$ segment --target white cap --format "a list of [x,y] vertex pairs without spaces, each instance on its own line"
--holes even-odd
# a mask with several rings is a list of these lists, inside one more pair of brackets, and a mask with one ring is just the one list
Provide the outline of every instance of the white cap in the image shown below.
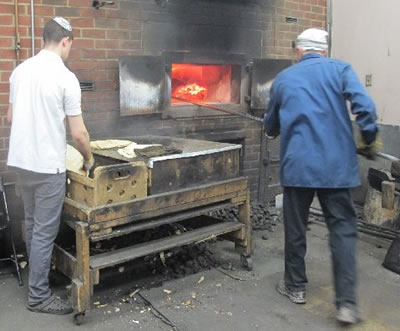
[[66,30],[72,32],[72,28],[70,24],[67,20],[62,17],[55,17],[52,19],[56,22],[62,27]]
[[305,30],[297,37],[296,44],[296,48],[302,49],[306,51],[310,50],[323,51],[328,49],[328,34],[325,30],[314,28],[310,28]]

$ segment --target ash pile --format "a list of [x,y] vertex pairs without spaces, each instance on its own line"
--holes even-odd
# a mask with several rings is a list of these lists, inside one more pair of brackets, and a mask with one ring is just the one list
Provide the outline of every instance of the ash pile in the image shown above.
[[[270,232],[274,232],[274,228],[277,224],[281,222],[282,218],[282,214],[281,210],[274,207],[256,202],[251,202],[251,212],[252,228],[257,231],[266,230]],[[214,217],[228,221],[238,221],[238,207],[219,210],[211,213],[210,216]]]

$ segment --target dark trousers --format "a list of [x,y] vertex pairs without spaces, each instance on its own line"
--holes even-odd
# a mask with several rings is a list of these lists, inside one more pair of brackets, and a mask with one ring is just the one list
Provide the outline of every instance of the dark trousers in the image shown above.
[[53,249],[54,241],[58,233],[62,208],[65,195],[65,186],[66,176],[65,172],[60,174],[43,174],[17,169],[18,183],[21,188],[24,203],[26,243],[29,261],[29,292],[28,303],[32,305],[43,301],[50,297],[51,293],[48,276],[50,269],[51,258]]
[[332,258],[334,281],[337,307],[349,305],[356,305],[356,288],[357,282],[356,261],[357,219],[349,189],[323,189],[288,187],[284,187],[283,207],[285,234],[285,273],[284,278],[286,286],[293,291],[303,291],[307,282],[306,270],[304,258],[306,253],[306,232],[310,206],[316,193],[321,205],[329,231],[329,242]]

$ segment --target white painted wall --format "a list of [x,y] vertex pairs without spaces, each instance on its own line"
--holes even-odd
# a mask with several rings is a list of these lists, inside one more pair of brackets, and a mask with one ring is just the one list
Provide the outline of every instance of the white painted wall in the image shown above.
[[372,74],[372,86],[367,89],[377,105],[379,123],[383,124],[400,125],[400,18],[400,0],[332,0],[332,44],[331,53],[332,57],[341,59],[351,63],[364,84],[366,74]]

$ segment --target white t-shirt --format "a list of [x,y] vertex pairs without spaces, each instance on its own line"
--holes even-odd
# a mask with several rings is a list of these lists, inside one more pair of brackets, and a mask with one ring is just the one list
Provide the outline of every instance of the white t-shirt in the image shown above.
[[52,174],[65,172],[66,140],[65,116],[75,116],[81,114],[81,92],[79,83],[76,77],[64,64],[60,56],[48,50],[41,50],[38,54],[19,65],[13,72],[10,78],[10,102],[12,106],[12,121],[7,165],[35,172]]

